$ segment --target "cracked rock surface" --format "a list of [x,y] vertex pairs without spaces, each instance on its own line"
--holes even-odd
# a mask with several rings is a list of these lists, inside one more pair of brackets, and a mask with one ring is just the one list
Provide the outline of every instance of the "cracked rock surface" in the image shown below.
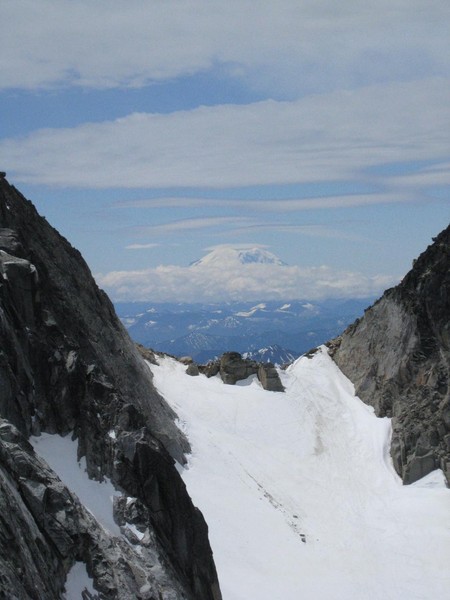
[[442,468],[450,485],[450,253],[450,226],[435,238],[432,245],[414,261],[413,267],[398,286],[389,290],[336,340],[331,343],[331,352],[337,364],[355,385],[357,396],[374,407],[377,415],[392,417],[393,430],[391,452],[395,468],[405,483],[412,483],[437,468]]
[[[193,505],[174,463],[183,464],[190,445],[175,424],[176,415],[153,387],[151,372],[119,321],[107,296],[97,287],[82,256],[38,214],[32,204],[4,179],[0,179],[0,488],[0,597],[26,599],[61,598],[67,574],[75,561],[84,561],[101,598],[220,600],[220,592],[204,519]],[[131,517],[136,530],[145,533],[134,547],[127,535],[115,538],[103,530],[88,511],[36,454],[26,440],[29,435],[42,432],[74,436],[78,443],[78,458],[85,457],[89,476],[100,481],[107,476],[125,497],[134,499],[132,515],[118,500],[114,514],[122,526]]]

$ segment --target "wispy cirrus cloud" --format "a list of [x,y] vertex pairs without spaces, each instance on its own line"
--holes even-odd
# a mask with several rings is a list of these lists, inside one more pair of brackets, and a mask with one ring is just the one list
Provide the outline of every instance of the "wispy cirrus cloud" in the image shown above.
[[448,82],[440,79],[430,79],[425,86],[423,82],[399,83],[313,96],[290,102],[265,101],[243,106],[222,105],[166,114],[133,114],[111,122],[85,124],[74,128],[41,130],[19,139],[6,139],[0,142],[0,162],[21,181],[54,185],[97,188],[128,187],[224,187],[346,180],[361,181],[367,169],[381,164],[404,161],[443,160],[449,153],[450,107]]
[[154,248],[159,246],[159,244],[155,243],[136,243],[128,245],[124,248],[127,250],[134,250],[149,249]]
[[[136,208],[150,209],[159,208],[178,208],[182,207],[191,208],[203,208],[213,206],[220,206],[227,205],[229,201],[227,200],[219,200],[203,198],[179,197],[162,197],[157,198],[134,200],[115,201],[112,206],[115,208],[121,208],[125,209]],[[234,206],[241,206],[242,202],[237,200]]]
[[408,194],[402,195],[398,193],[386,192],[385,193],[355,194],[289,199],[276,198],[264,200],[249,199],[211,198],[169,197],[123,201],[114,203],[113,207],[126,209],[137,208],[147,209],[162,208],[197,208],[212,209],[225,207],[240,210],[255,210],[267,212],[294,212],[320,209],[341,208],[352,208],[356,207],[383,204],[412,202],[415,198]]
[[[253,238],[257,233],[272,232],[283,235],[292,234],[299,236],[360,242],[366,240],[363,236],[353,233],[342,231],[337,228],[321,225],[305,225],[274,221],[269,222],[261,220],[242,217],[218,217],[212,218],[187,219],[153,226],[145,226],[133,227],[128,231],[134,236],[167,236],[171,234],[176,235],[190,233],[206,230],[209,237],[218,235],[215,228],[219,226],[222,237],[225,233],[229,238],[246,236]],[[145,249],[157,247],[158,243],[134,243],[124,247],[129,250]],[[240,244],[239,247],[266,247],[266,244]],[[220,244],[216,247],[235,247],[237,244]]]
[[311,237],[341,240],[348,240],[358,242],[364,241],[364,237],[355,233],[351,233],[340,231],[339,229],[320,225],[308,225],[294,224],[283,222],[260,222],[257,223],[233,229],[232,233],[235,235],[249,235],[258,232],[275,232],[282,235],[293,234]]
[[383,0],[363,4],[356,0],[348,0],[337,7],[335,0],[285,0],[278,2],[271,0],[230,0],[218,3],[202,0],[151,2],[144,0],[102,0],[95,2],[88,0],[16,0],[2,3],[0,74],[0,87],[38,89],[60,86],[78,86],[90,88],[139,87],[154,82],[219,68],[230,77],[275,92],[282,90],[316,90],[333,89],[337,84],[348,89],[370,82],[415,79],[426,74],[438,75],[448,73],[448,3],[444,0],[435,0],[431,3],[420,0]]
[[179,233],[202,229],[211,229],[218,227],[242,225],[251,221],[249,218],[236,216],[224,217],[204,217],[176,220],[156,225],[134,227],[132,232],[142,235],[156,235],[172,233]]
[[399,189],[406,189],[408,190],[425,188],[429,186],[448,186],[450,183],[450,163],[445,161],[438,164],[421,169],[412,174],[410,173],[396,176],[391,179],[391,184],[396,186]]

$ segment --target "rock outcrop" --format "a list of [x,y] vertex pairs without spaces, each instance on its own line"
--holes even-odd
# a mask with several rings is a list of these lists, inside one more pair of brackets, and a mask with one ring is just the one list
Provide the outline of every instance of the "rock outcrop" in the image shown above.
[[393,432],[391,452],[395,468],[405,483],[412,483],[440,466],[450,483],[450,252],[450,226],[433,240],[435,241],[414,263],[412,269],[398,286],[389,290],[331,345],[331,351],[337,364],[355,385],[356,393],[366,402],[374,407],[377,415],[392,417]]
[[[22,434],[9,422],[0,419],[0,505],[2,509],[0,516],[0,598],[31,598],[35,599],[60,598],[66,577],[66,572],[75,560],[85,563],[102,598],[118,598],[125,600],[151,600],[158,597],[173,600],[188,599],[166,555],[155,539],[152,526],[148,522],[141,539],[133,539],[130,529],[124,529],[124,536],[111,536],[60,480],[44,461],[37,456]],[[118,520],[121,525],[134,524],[133,516],[127,513],[125,518]],[[129,512],[139,500],[125,497]],[[142,528],[142,514],[138,514],[137,524]]]
[[221,357],[219,361],[219,373],[224,383],[227,384],[234,385],[238,381],[246,379],[252,375],[257,374],[258,370],[258,365],[255,361],[243,359],[240,353],[236,352],[226,352]]
[[284,387],[282,384],[277,370],[272,363],[260,363],[258,369],[257,375],[260,382],[263,388],[269,391],[284,391]]
[[209,377],[219,374],[225,384],[234,385],[239,381],[244,380],[253,375],[257,376],[263,388],[269,391],[284,391],[278,372],[274,365],[270,362],[262,363],[242,357],[240,353],[232,351],[223,354],[220,359],[198,367],[197,372],[187,372],[192,375],[202,373]]
[[[193,505],[175,466],[175,460],[183,464],[190,445],[175,424],[176,416],[153,387],[151,372],[116,316],[108,298],[96,285],[81,255],[38,214],[32,204],[4,179],[0,179],[0,409],[1,425],[0,468],[1,486],[0,511],[4,516],[0,521],[0,597],[60,599],[67,573],[75,561],[83,560],[94,578],[94,585],[105,598],[125,598],[218,600],[221,596],[203,517]],[[93,518],[34,453],[25,438],[40,432],[74,436],[78,441],[78,457],[85,457],[89,476],[100,481],[107,476],[127,498],[135,498],[133,517],[143,530],[148,530],[146,550],[131,552],[129,544],[119,538],[105,538]],[[118,502],[117,520],[129,518]],[[7,553],[7,544],[13,544],[14,552]],[[20,540],[14,542],[15,532],[20,532]],[[21,591],[11,595],[12,588]]]

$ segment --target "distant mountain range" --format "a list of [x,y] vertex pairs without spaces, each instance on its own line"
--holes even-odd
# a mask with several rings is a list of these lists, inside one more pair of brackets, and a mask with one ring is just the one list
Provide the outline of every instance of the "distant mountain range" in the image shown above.
[[[205,362],[231,350],[246,353],[250,358],[282,364],[290,361],[314,347],[341,333],[344,328],[362,314],[365,308],[371,304],[373,298],[366,299],[310,301],[305,300],[254,302],[232,302],[220,304],[157,303],[145,302],[120,302],[115,304],[116,311],[133,339],[145,346],[177,356],[190,355],[198,362]],[[259,249],[262,257],[270,259],[271,254]]]

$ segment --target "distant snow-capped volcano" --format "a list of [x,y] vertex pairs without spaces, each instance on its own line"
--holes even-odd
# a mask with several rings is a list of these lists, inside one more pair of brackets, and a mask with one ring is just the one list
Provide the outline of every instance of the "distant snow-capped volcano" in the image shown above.
[[190,264],[193,267],[198,267],[228,265],[231,263],[238,263],[242,265],[253,264],[268,264],[282,266],[286,266],[286,264],[274,254],[260,247],[245,248],[225,246],[215,248],[202,258]]

